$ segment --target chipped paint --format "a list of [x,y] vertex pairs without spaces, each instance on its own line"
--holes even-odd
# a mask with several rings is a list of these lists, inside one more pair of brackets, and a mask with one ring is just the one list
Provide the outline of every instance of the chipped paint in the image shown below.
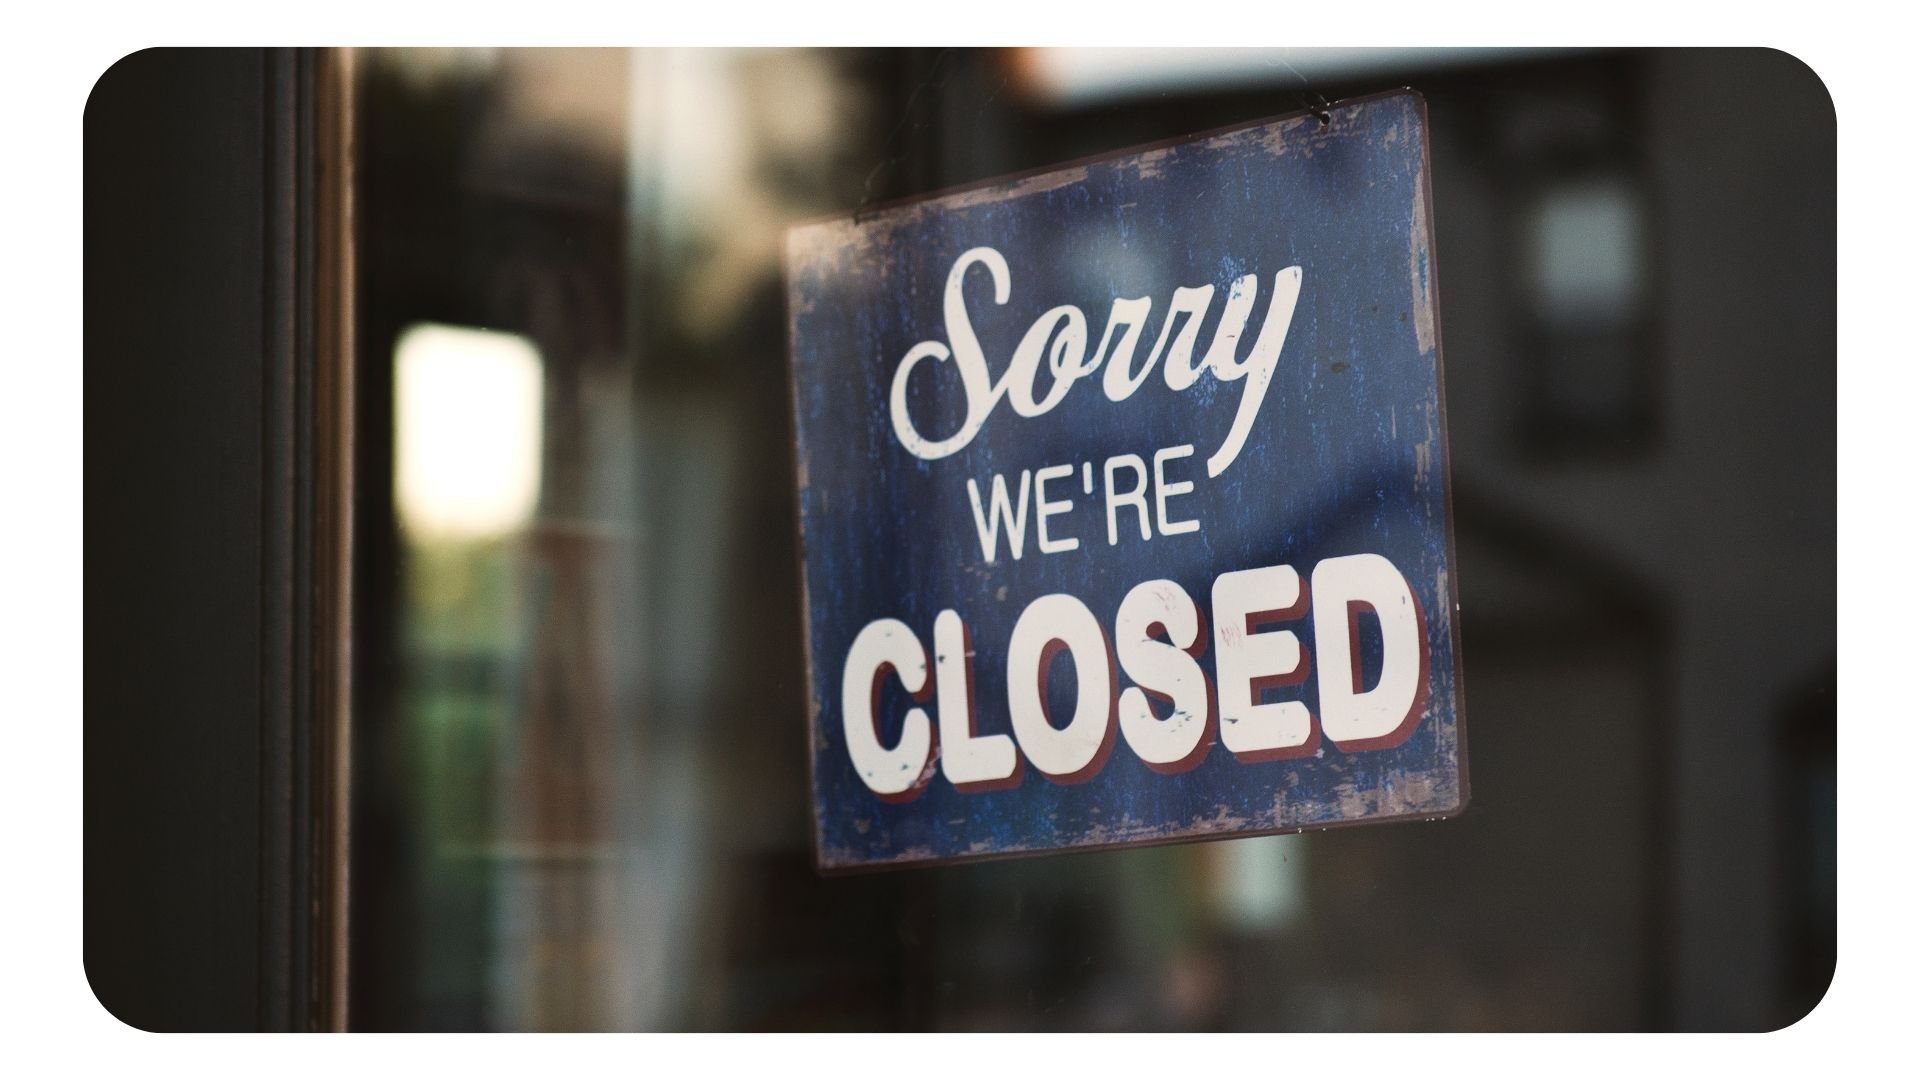
[[1411,206],[1411,223],[1408,230],[1409,244],[1408,264],[1412,296],[1414,327],[1421,355],[1429,355],[1434,351],[1436,339],[1432,301],[1430,250],[1431,235],[1426,216],[1426,178],[1423,169],[1416,179]]
[[1064,169],[1023,179],[1012,183],[960,194],[953,197],[944,208],[948,210],[995,204],[1042,194],[1084,182],[1088,171],[1082,167]]
[[1290,125],[1276,124],[1266,130],[1262,140],[1265,149],[1270,156],[1277,157],[1285,155],[1287,151],[1287,133]]
[[1164,164],[1173,153],[1173,148],[1167,147],[1148,151],[1129,161],[1121,163],[1121,168],[1130,168],[1140,180],[1148,180],[1160,178],[1163,174]]

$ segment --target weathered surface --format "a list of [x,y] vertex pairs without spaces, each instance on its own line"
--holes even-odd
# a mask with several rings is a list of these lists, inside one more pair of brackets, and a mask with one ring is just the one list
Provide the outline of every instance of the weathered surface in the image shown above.
[[[863,216],[798,227],[789,236],[789,294],[812,709],[809,717],[818,862],[829,869],[1319,827],[1356,821],[1451,815],[1466,803],[1435,286],[1431,271],[1424,101],[1408,92],[1335,106],[1327,124],[1306,115],[951,194]],[[1215,744],[1196,768],[1173,775],[1151,771],[1121,743],[1091,779],[1066,786],[1028,770],[1015,787],[963,793],[938,776],[910,802],[885,803],[864,786],[850,763],[841,726],[841,664],[859,628],[880,617],[901,619],[933,649],[931,626],[941,609],[958,610],[972,632],[978,733],[1008,732],[1006,648],[1015,618],[1038,595],[1065,591],[1083,600],[1110,630],[1119,601],[1135,583],[1162,577],[1179,582],[1205,609],[1214,577],[1228,571],[1288,563],[1304,576],[1323,558],[1378,552],[1404,573],[1424,614],[1429,663],[1425,714],[1401,744],[1348,753],[1323,740],[1310,756],[1250,763]],[[1269,393],[1245,446],[1227,470],[1210,479],[1201,463],[1223,441],[1245,385],[1204,374],[1184,393],[1168,389],[1157,370],[1131,398],[1109,401],[1094,373],[1043,416],[1016,417],[1003,401],[970,444],[950,457],[926,461],[904,451],[889,420],[889,391],[898,364],[918,341],[946,340],[941,298],[949,269],[966,249],[994,246],[1011,266],[1011,298],[998,306],[985,279],[968,286],[968,310],[996,380],[1036,316],[1059,304],[1085,312],[1091,361],[1115,297],[1153,298],[1133,364],[1145,362],[1177,286],[1216,287],[1193,357],[1205,354],[1231,283],[1249,273],[1264,283],[1240,349],[1260,330],[1274,273],[1301,266],[1302,290]],[[1082,491],[1083,464],[1190,443],[1198,449],[1179,477],[1197,484],[1176,511],[1203,524],[1196,533],[1108,539],[1104,504]],[[1080,538],[1078,551],[1041,555],[1029,520],[1024,558],[985,561],[964,485],[1063,463],[1075,472],[1052,490],[1078,504],[1054,529]],[[915,418],[927,431],[952,432],[966,409],[951,363],[927,361],[909,384]],[[880,694],[881,741],[897,740],[908,699],[895,684]],[[1313,680],[1275,692],[1318,708]],[[1378,643],[1361,647],[1362,672],[1379,670]],[[1312,658],[1311,620],[1290,624]]]

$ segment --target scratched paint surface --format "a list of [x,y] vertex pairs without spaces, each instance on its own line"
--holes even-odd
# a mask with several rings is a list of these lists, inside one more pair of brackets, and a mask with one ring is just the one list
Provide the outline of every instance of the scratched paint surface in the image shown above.
[[[824,869],[1307,828],[1375,819],[1446,817],[1466,802],[1445,445],[1428,213],[1424,100],[1407,91],[1334,107],[1328,122],[1300,116],[793,230],[789,237],[789,302],[806,606],[816,853]],[[902,619],[933,651],[932,622],[943,608],[959,611],[972,633],[979,734],[1008,732],[1006,652],[1015,619],[1036,596],[1062,591],[1081,598],[1107,627],[1128,589],[1153,577],[1177,580],[1207,613],[1213,578],[1229,571],[1287,563],[1306,576],[1321,559],[1360,552],[1383,554],[1405,575],[1425,613],[1429,658],[1427,707],[1410,737],[1394,748],[1344,752],[1323,739],[1314,756],[1248,764],[1215,744],[1196,768],[1173,776],[1153,772],[1120,741],[1099,773],[1079,785],[1058,785],[1029,767],[1015,788],[961,793],[939,775],[913,801],[881,801],[856,776],[843,740],[839,691],[846,651],[861,627],[878,618]],[[996,380],[1034,318],[1060,303],[1086,312],[1090,358],[1115,297],[1153,297],[1135,364],[1144,359],[1177,286],[1217,286],[1194,358],[1210,343],[1229,284],[1252,272],[1264,282],[1246,336],[1257,334],[1275,272],[1301,266],[1302,289],[1271,388],[1239,458],[1212,479],[1201,462],[1225,439],[1244,386],[1205,374],[1185,393],[1169,390],[1157,373],[1129,399],[1108,401],[1096,376],[1082,380],[1052,412],[1028,419],[997,408],[971,443],[951,457],[922,461],[901,447],[888,416],[893,371],[916,342],[947,339],[941,301],[948,271],[962,252],[984,244],[1006,255],[1012,296],[997,306],[985,280],[970,284],[968,310]],[[1173,476],[1196,484],[1173,508],[1203,525],[1197,533],[1108,540],[1104,504],[1080,488],[1082,463],[1191,443],[1198,451]],[[984,559],[965,485],[1061,463],[1074,465],[1073,480],[1055,486],[1077,504],[1053,529],[1081,539],[1078,551],[1036,552],[1029,520],[1024,558]],[[911,383],[910,402],[923,431],[944,434],[959,426],[965,402],[950,365],[927,363]],[[912,703],[891,678],[880,693],[880,739],[891,746]],[[1053,716],[1071,715],[1070,675],[1050,686]],[[1362,673],[1379,671],[1379,645],[1362,635]],[[1284,692],[1318,712],[1313,679]],[[1310,658],[1314,648],[1310,619],[1292,624]]]

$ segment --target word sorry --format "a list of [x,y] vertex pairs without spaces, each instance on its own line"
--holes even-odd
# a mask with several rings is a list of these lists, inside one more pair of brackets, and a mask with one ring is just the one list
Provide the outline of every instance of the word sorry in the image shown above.
[[[1164,354],[1163,381],[1175,392],[1187,390],[1207,368],[1222,382],[1247,381],[1225,442],[1206,461],[1208,477],[1218,476],[1239,455],[1265,397],[1301,292],[1302,270],[1298,265],[1278,271],[1263,328],[1244,361],[1235,357],[1258,293],[1259,275],[1244,275],[1230,286],[1219,325],[1199,367],[1192,362],[1198,331],[1216,290],[1214,285],[1176,288],[1156,341],[1145,363],[1135,372],[1132,359],[1153,302],[1150,297],[1114,299],[1106,328],[1090,362],[1086,362],[1087,317],[1076,305],[1058,305],[1039,316],[1019,342],[1000,381],[994,382],[968,314],[962,290],[969,267],[983,264],[992,278],[995,304],[1006,305],[1011,295],[1011,276],[1005,257],[984,245],[964,252],[952,266],[945,285],[943,308],[949,344],[936,340],[921,341],[906,353],[895,373],[890,392],[891,418],[896,437],[908,452],[922,459],[942,459],[968,446],[1003,397],[1022,418],[1042,415],[1061,403],[1076,381],[1105,366],[1102,385],[1108,399],[1118,403],[1134,394]],[[921,359],[953,362],[966,399],[966,414],[957,431],[943,439],[928,439],[914,425],[907,407],[908,382]],[[1035,398],[1038,369],[1044,351],[1053,382],[1043,398]]]
[[[845,660],[841,690],[843,730],[850,761],[866,786],[885,802],[911,802],[930,783],[937,768],[960,791],[994,790],[1020,784],[1027,761],[1056,784],[1084,783],[1103,768],[1118,734],[1148,767],[1160,773],[1183,773],[1202,762],[1216,740],[1245,763],[1313,755],[1323,734],[1343,752],[1390,747],[1409,738],[1426,708],[1429,681],[1426,625],[1420,604],[1400,572],[1380,554],[1359,554],[1326,559],[1314,568],[1308,588],[1290,565],[1222,573],[1212,586],[1213,634],[1189,593],[1171,580],[1149,580],[1132,588],[1119,606],[1111,637],[1083,601],[1062,592],[1039,597],[1024,610],[1012,630],[1006,661],[1011,734],[978,734],[971,633],[957,612],[943,609],[933,621],[934,660],[912,628],[893,618],[874,620],[857,633]],[[1293,630],[1261,628],[1305,617],[1310,607],[1317,656],[1318,720],[1302,701],[1262,701],[1265,690],[1303,684],[1310,676],[1309,656]],[[920,704],[937,695],[938,726],[922,706],[908,710],[894,746],[881,745],[878,716],[882,682],[891,676]],[[1064,726],[1048,714],[1048,683],[1055,659],[1064,652],[1075,666],[1076,703]],[[1372,688],[1362,687],[1358,616],[1369,609],[1377,617],[1382,641],[1382,669]],[[1199,663],[1212,641],[1214,679]],[[1134,684],[1119,691],[1116,667]],[[1160,716],[1148,699],[1171,707]]]

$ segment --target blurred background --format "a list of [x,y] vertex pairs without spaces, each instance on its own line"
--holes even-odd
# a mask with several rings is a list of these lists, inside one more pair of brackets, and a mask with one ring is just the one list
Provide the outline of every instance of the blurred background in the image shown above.
[[[358,456],[349,1025],[357,1029],[1771,1029],[1797,1020],[1822,996],[1834,966],[1835,116],[1820,80],[1791,56],[1771,51],[1017,50],[373,50],[356,56]],[[1457,820],[824,879],[812,870],[781,251],[793,221],[1403,85],[1427,96],[1460,591],[1462,678],[1474,801]]]

